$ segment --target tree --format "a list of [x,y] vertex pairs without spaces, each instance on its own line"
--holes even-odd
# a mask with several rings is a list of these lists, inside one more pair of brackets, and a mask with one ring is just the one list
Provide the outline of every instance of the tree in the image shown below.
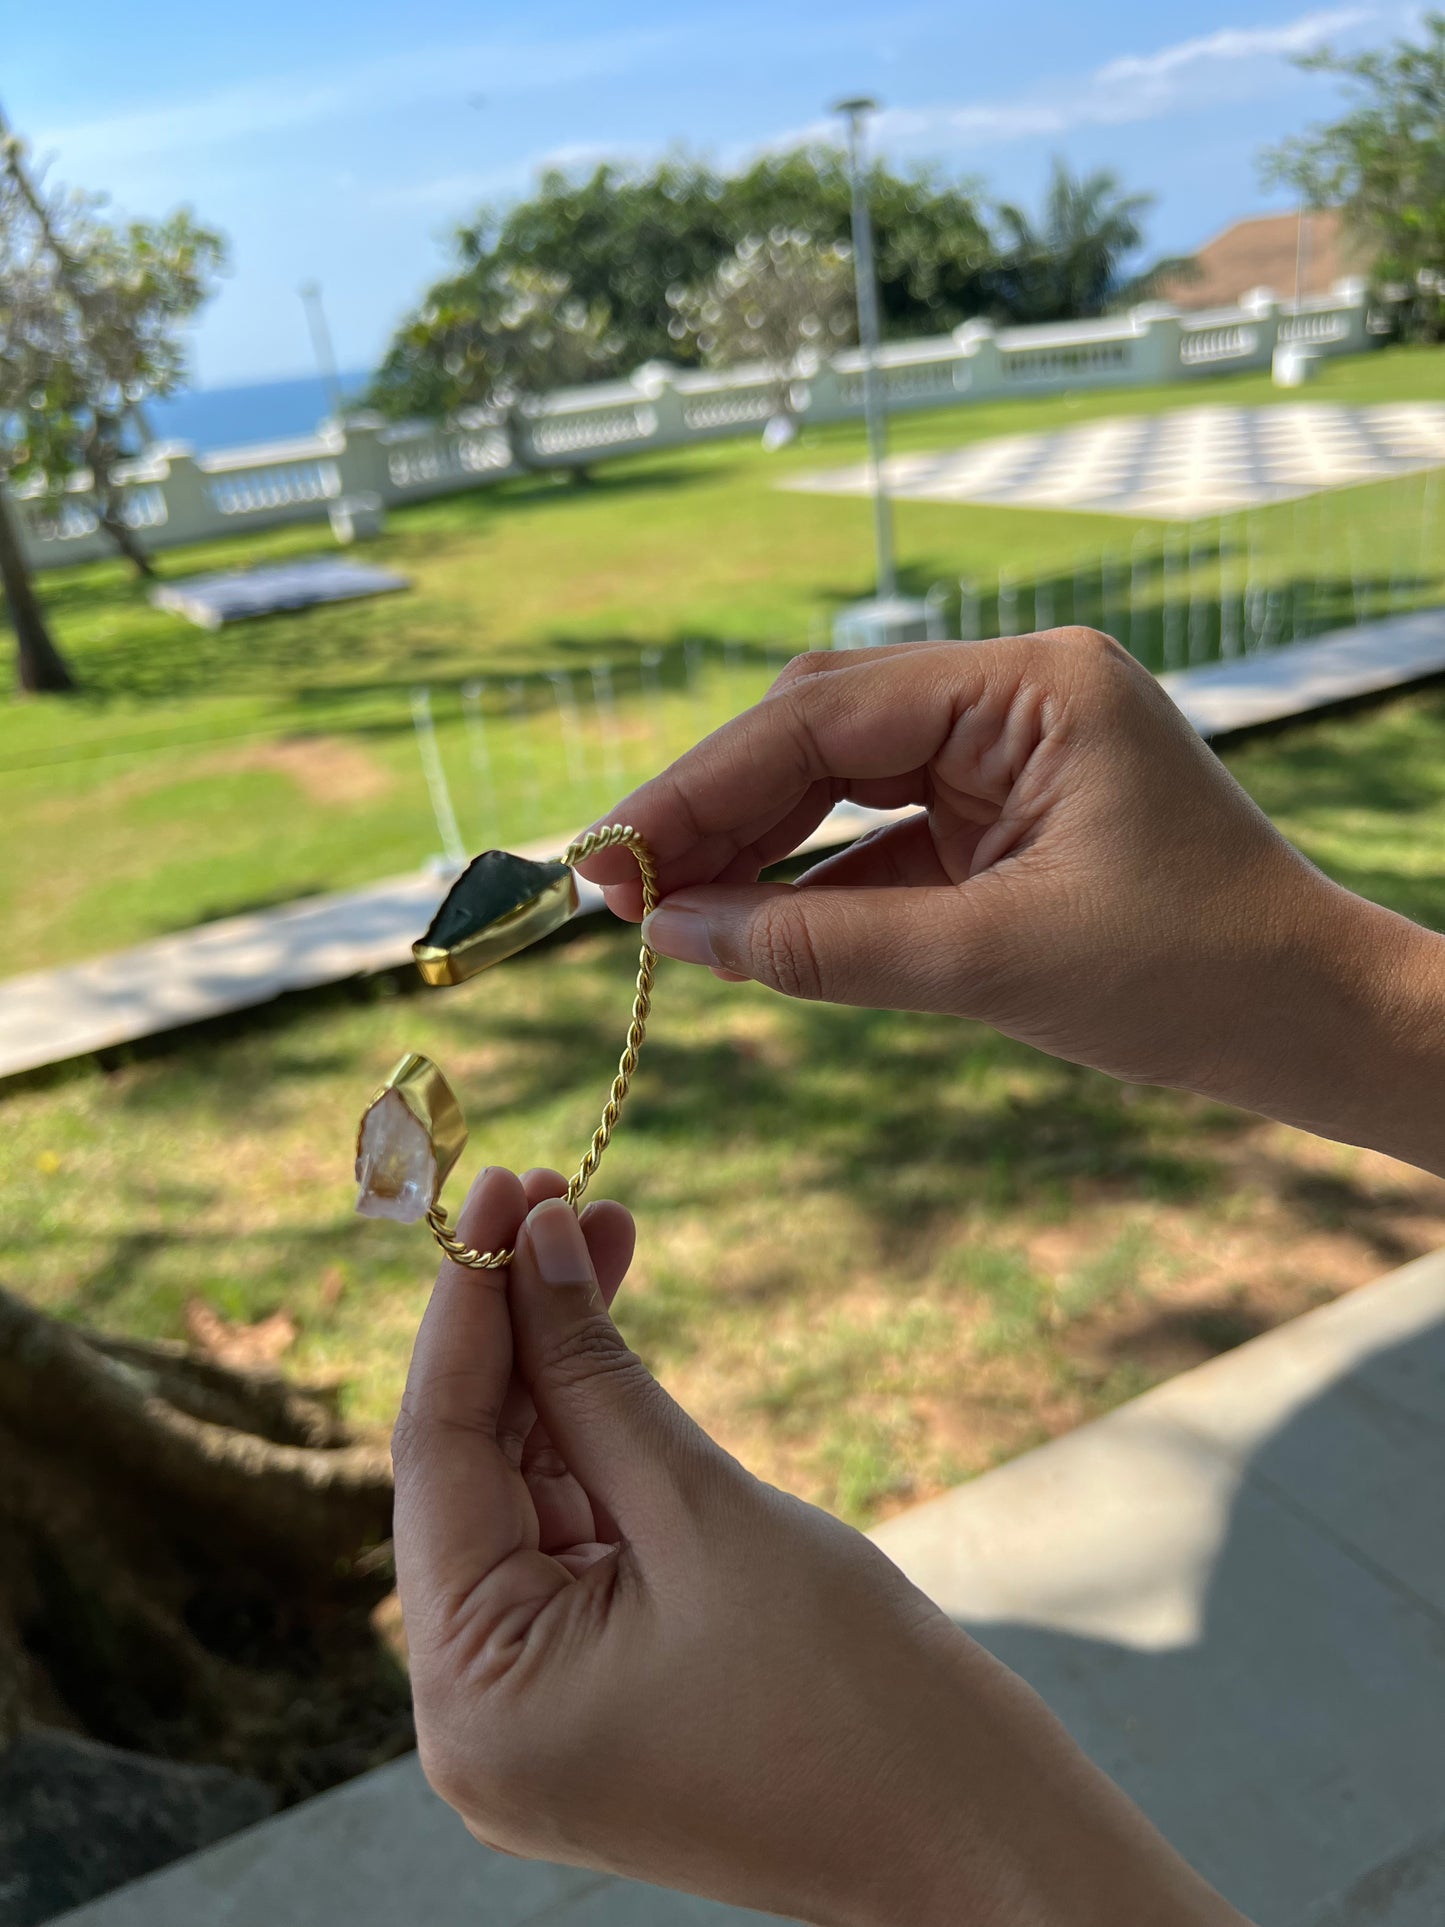
[[1354,88],[1358,101],[1340,117],[1265,151],[1262,164],[1267,184],[1288,186],[1309,206],[1341,205],[1351,230],[1373,252],[1376,284],[1392,289],[1403,331],[1425,339],[1445,339],[1445,14],[1430,11],[1423,17],[1423,41],[1401,40],[1386,48],[1345,57],[1326,47],[1302,58],[1299,64],[1309,70],[1337,75]]
[[[953,181],[932,167],[896,173],[878,160],[869,169],[865,188],[873,229],[881,325],[894,338],[942,333],[973,317],[998,311],[997,248],[984,217],[977,185],[967,180]],[[778,226],[807,232],[820,246],[851,244],[851,190],[847,158],[842,149],[815,146],[760,158],[749,169],[720,183],[719,202],[732,245]]]
[[616,349],[605,372],[612,375],[673,352],[662,295],[668,286],[693,284],[706,276],[740,236],[729,231],[720,202],[722,182],[710,169],[683,156],[672,156],[639,173],[603,163],[579,181],[555,169],[543,174],[533,195],[501,214],[486,209],[458,231],[456,246],[462,271],[486,279],[495,271],[539,273],[566,283],[569,295],[590,312],[605,313]]
[[579,384],[607,372],[617,352],[605,306],[577,298],[566,277],[533,268],[514,268],[491,260],[432,289],[420,309],[397,332],[369,392],[373,403],[392,413],[450,414],[465,406],[489,408],[506,427],[514,458],[525,465],[528,458],[527,415],[536,398],[553,388]]
[[752,236],[740,243],[701,287],[668,289],[667,300],[674,312],[668,331],[676,341],[692,337],[709,362],[723,365],[762,361],[776,380],[776,412],[792,416],[790,377],[803,354],[823,355],[856,333],[852,263],[849,250],[835,243],[819,245],[803,230],[776,228],[765,239]]
[[[134,411],[144,400],[173,393],[185,374],[178,329],[206,299],[225,258],[222,239],[181,210],[158,222],[104,220],[97,198],[48,190],[29,166],[24,147],[0,118],[0,480],[31,482],[44,498],[57,503],[74,475],[88,469],[97,517],[111,539],[143,574],[151,565],[126,520],[116,469],[124,454]],[[0,508],[0,572],[18,639],[20,684],[24,690],[73,688],[26,579],[13,510]]]
[[[1142,216],[1152,204],[1152,195],[1122,193],[1117,177],[1106,169],[1076,178],[1061,157],[1054,160],[1041,221],[1037,227],[1023,209],[1004,203],[998,213],[1007,241],[999,271],[1003,298],[1012,319],[1023,322],[1053,322],[1105,314],[1123,291],[1122,264],[1143,242]],[[1151,271],[1153,279],[1178,264],[1166,263]],[[1137,282],[1129,284],[1131,295],[1140,289]]]
[[[620,375],[649,360],[694,361],[701,352],[694,334],[669,332],[676,315],[664,297],[671,288],[700,288],[747,242],[778,229],[807,234],[819,249],[846,246],[850,235],[850,195],[845,157],[827,147],[761,159],[737,175],[725,176],[684,157],[673,156],[640,173],[602,164],[580,182],[554,171],[543,176],[534,195],[503,214],[486,209],[455,235],[456,271],[434,287],[396,333],[370,400],[389,414],[437,414],[454,405],[467,355],[458,338],[475,339],[476,316],[485,321],[514,276],[538,275],[587,318],[592,337],[586,367],[592,379]],[[990,307],[993,249],[972,188],[925,172],[895,175],[878,163],[868,184],[884,323],[895,334],[936,332]]]
[[11,379],[2,398],[10,423],[4,466],[15,479],[37,478],[53,495],[79,470],[88,468],[98,517],[118,548],[145,574],[150,564],[126,522],[114,471],[125,452],[130,421],[138,404],[174,393],[186,370],[177,330],[207,299],[226,255],[222,240],[182,209],[157,222],[108,223],[97,198],[46,192],[30,172],[22,143],[0,125],[0,161],[10,188],[10,216],[27,231],[9,253],[27,288],[21,298],[39,322],[23,331],[12,354]]
[[[0,165],[0,424],[9,416],[12,435],[19,423],[14,407],[32,381],[46,368],[56,347],[55,320],[40,276],[32,272],[32,250],[23,219],[25,208],[11,171]],[[7,437],[0,425],[0,585],[16,636],[18,685],[24,693],[66,693],[76,688],[74,678],[52,639],[26,566],[16,512],[5,488]],[[0,118],[0,142],[8,139]]]
[[273,1371],[231,1368],[178,1345],[112,1339],[58,1322],[0,1289],[0,1699],[0,1751],[23,1720],[63,1725],[136,1751],[225,1765],[265,1781],[285,1799],[315,1791],[405,1749],[410,1735],[405,1677],[369,1619],[390,1588],[391,1477],[386,1447],[352,1440],[327,1395],[294,1386]]

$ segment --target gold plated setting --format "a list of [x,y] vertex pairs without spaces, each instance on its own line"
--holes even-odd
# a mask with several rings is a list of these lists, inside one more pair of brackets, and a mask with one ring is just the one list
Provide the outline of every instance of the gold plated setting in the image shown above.
[[357,1157],[360,1162],[367,1120],[375,1109],[391,1092],[396,1094],[426,1134],[431,1147],[436,1172],[435,1189],[438,1195],[465,1147],[469,1133],[461,1107],[446,1077],[431,1059],[411,1051],[403,1057],[367,1105],[358,1128]]
[[[418,969],[428,983],[440,986],[458,984],[562,927],[579,905],[574,867],[606,847],[625,847],[633,854],[642,876],[644,915],[656,906],[656,868],[646,839],[628,825],[611,824],[576,839],[556,862],[540,863],[496,850],[475,858],[452,887],[424,936],[412,948]],[[466,1143],[467,1129],[458,1101],[438,1067],[422,1055],[409,1052],[366,1108],[358,1137],[359,1209],[372,1216],[424,1217],[436,1241],[453,1261],[472,1269],[497,1269],[511,1262],[512,1250],[480,1252],[452,1235],[438,1195]],[[627,1039],[597,1129],[566,1190],[567,1201],[575,1207],[610,1141],[635,1072],[649,1014],[656,956],[643,942]],[[431,1168],[407,1190],[391,1166],[363,1156],[370,1120],[379,1124],[378,1107],[400,1101],[426,1134],[436,1174],[426,1211],[399,1208],[394,1202],[399,1189],[412,1201]],[[368,1181],[391,1187],[369,1193]]]

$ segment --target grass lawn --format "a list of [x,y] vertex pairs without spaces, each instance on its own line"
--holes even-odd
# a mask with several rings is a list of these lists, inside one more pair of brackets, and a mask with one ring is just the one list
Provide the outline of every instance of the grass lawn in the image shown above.
[[[211,636],[154,610],[118,562],[44,575],[40,584],[59,639],[86,685],[79,698],[7,703],[0,714],[0,802],[8,834],[0,861],[0,974],[68,960],[231,912],[413,868],[438,846],[411,730],[409,690],[429,682],[468,841],[505,843],[570,832],[647,770],[761,692],[781,659],[819,638],[833,609],[870,588],[870,510],[864,501],[777,491],[786,473],[859,457],[862,432],[852,426],[816,431],[779,456],[744,441],[606,464],[582,491],[544,479],[479,490],[399,512],[368,554],[413,578],[409,595],[255,622]],[[999,569],[1023,585],[1017,619],[1032,621],[1032,584],[1044,582],[1056,620],[1082,618],[1119,630],[1120,598],[1132,575],[1141,613],[1125,639],[1155,665],[1169,649],[1210,655],[1247,579],[1257,587],[1253,617],[1272,634],[1345,620],[1351,611],[1439,600],[1445,591],[1445,543],[1421,543],[1422,479],[1415,477],[1204,524],[1185,534],[1166,621],[1161,524],[1116,517],[905,502],[897,510],[902,577],[914,590],[965,576],[983,588],[983,626],[995,621]],[[1192,405],[1288,401],[1259,375],[1164,388],[1021,400],[898,418],[896,448],[932,447],[1084,419]],[[1445,352],[1398,350],[1329,364],[1305,398],[1355,403],[1445,396]],[[301,527],[162,556],[169,575],[331,551],[329,533]],[[469,732],[457,691],[479,680],[481,734]]]
[[[641,1257],[618,1308],[626,1333],[704,1424],[756,1469],[861,1522],[922,1497],[1445,1240],[1445,1186],[1400,1166],[1167,1092],[1121,1087],[965,1024],[786,1003],[766,992],[663,964],[652,1040],[598,1190],[628,1200],[642,1221]],[[629,993],[631,934],[590,929],[453,994],[403,993],[395,979],[307,997],[171,1038],[106,1068],[89,1061],[0,1090],[0,1217],[8,1228],[0,1279],[65,1316],[150,1335],[181,1336],[198,1300],[243,1327],[283,1310],[298,1328],[284,1362],[298,1376],[336,1375],[354,1416],[381,1426],[393,1412],[431,1267],[425,1234],[352,1217],[349,1163],[357,1107],[404,1047],[431,1051],[458,1080],[474,1122],[465,1172],[484,1162],[567,1162],[580,1152],[607,1081]],[[1423,920],[1445,928],[1445,692],[1435,690],[1241,747],[1230,765],[1288,833],[1337,877]]]

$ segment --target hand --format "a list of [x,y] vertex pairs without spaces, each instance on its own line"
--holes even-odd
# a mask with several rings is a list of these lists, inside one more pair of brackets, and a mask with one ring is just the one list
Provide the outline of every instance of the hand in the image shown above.
[[631,1222],[615,1205],[591,1205],[578,1225],[556,1175],[489,1171],[461,1214],[460,1234],[481,1247],[516,1242],[510,1275],[443,1265],[419,1335],[395,1436],[397,1556],[423,1768],[480,1840],[512,1852],[606,1869],[821,1923],[923,1927],[1094,1927],[1147,1919],[1188,1927],[1239,1922],[1075,1747],[1033,1694],[960,1632],[858,1533],[754,1480],[695,1427],[625,1347],[605,1307],[631,1255]]
[[[645,833],[659,858],[664,902],[647,927],[659,952],[801,997],[972,1016],[1051,1053],[1133,1080],[1188,1088],[1445,1170],[1445,947],[1440,939],[1330,883],[1281,837],[1189,727],[1153,677],[1107,637],[1072,629],[978,644],[916,644],[799,658],[758,706],[736,718],[610,812]],[[871,806],[919,810],[816,866],[795,884],[759,883],[760,870],[791,852],[844,796]],[[639,888],[623,853],[607,852],[584,865],[621,915],[640,916]]]

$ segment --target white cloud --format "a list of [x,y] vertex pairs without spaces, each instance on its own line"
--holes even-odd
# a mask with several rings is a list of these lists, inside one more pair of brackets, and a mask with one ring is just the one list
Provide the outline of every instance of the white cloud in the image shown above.
[[[995,100],[907,109],[885,109],[876,116],[872,136],[885,147],[965,148],[1032,138],[1058,138],[1076,127],[1145,121],[1211,102],[1244,87],[1268,86],[1285,60],[1380,16],[1369,8],[1350,6],[1314,11],[1274,27],[1218,30],[1150,53],[1116,57],[1085,76],[1048,81],[1027,93]],[[384,190],[373,201],[375,206],[434,208],[447,212],[523,190],[544,168],[583,169],[604,161],[645,161],[649,156],[623,146],[577,143],[530,156],[499,170],[457,173]],[[836,116],[794,127],[764,141],[723,148],[724,165],[742,164],[761,151],[785,151],[801,145],[840,139]]]
[[[1379,16],[1374,9],[1351,6],[1311,12],[1275,27],[1224,29],[1149,53],[1115,58],[1086,75],[1047,81],[1027,92],[999,99],[880,111],[873,125],[874,138],[882,144],[958,147],[1062,135],[1077,127],[1114,125],[1155,119],[1245,90],[1269,85],[1284,62]],[[768,149],[784,149],[807,142],[839,139],[836,120],[817,120],[768,140]]]
[[1150,55],[1121,57],[1098,69],[1093,80],[1100,85],[1148,83],[1169,77],[1188,67],[1208,62],[1288,58],[1312,50],[1333,34],[1346,31],[1373,18],[1372,10],[1351,7],[1311,13],[1277,27],[1250,29],[1223,29],[1211,34],[1190,39]]
[[[674,43],[667,33],[633,32],[596,36],[567,43],[477,43],[423,48],[338,69],[322,82],[287,74],[216,90],[198,99],[169,102],[132,112],[42,130],[33,142],[37,154],[56,153],[66,171],[107,170],[140,159],[202,149],[384,108],[398,112],[431,101],[503,96],[615,74],[643,64]],[[398,139],[405,139],[404,123],[398,122]]]
[[553,147],[492,170],[463,171],[382,190],[373,196],[371,204],[379,208],[435,208],[451,213],[498,196],[525,189],[539,174],[555,168],[566,172],[589,170],[606,161],[622,164],[647,157],[613,145],[575,142]]

